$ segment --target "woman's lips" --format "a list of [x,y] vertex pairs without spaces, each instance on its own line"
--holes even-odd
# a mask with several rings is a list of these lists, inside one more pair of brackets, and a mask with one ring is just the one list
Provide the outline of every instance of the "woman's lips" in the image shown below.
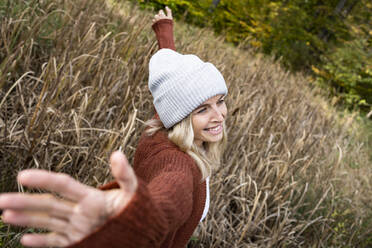
[[204,129],[204,130],[213,135],[216,135],[221,133],[223,129],[222,126],[222,124],[211,128],[208,128]]

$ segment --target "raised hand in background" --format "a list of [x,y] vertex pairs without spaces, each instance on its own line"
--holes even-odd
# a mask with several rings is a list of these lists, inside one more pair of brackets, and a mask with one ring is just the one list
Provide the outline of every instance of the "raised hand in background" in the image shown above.
[[165,8],[166,12],[166,15],[163,10],[159,10],[158,14],[156,14],[152,20],[153,24],[154,23],[162,19],[168,19],[173,20],[172,13],[171,9],[170,8],[166,6]]

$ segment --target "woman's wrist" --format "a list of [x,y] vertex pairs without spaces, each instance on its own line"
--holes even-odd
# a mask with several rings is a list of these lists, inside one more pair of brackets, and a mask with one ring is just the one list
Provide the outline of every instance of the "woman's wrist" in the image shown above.
[[160,19],[153,24],[152,27],[156,35],[156,36],[158,43],[159,49],[165,48],[169,48],[170,49],[175,50],[175,45],[173,35],[173,20],[169,19]]

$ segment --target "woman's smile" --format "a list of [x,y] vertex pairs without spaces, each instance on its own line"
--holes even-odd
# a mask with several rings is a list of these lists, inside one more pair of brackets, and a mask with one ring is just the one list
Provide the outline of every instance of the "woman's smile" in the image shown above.
[[223,131],[223,127],[222,124],[220,124],[214,127],[209,128],[205,128],[204,131],[206,131],[211,134],[213,135],[217,135],[221,133]]

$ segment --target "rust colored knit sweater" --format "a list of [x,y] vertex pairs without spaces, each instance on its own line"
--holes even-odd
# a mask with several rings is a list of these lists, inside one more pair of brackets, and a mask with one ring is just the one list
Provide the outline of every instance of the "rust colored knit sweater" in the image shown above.
[[[133,166],[138,180],[138,189],[129,204],[116,216],[112,218],[90,235],[69,248],[118,248],[167,247],[178,248],[185,247],[202,216],[206,197],[206,186],[205,181],[201,182],[201,174],[195,162],[190,156],[183,152],[167,138],[167,134],[162,130],[152,136],[142,135],[136,150]],[[161,20],[153,25],[159,44],[159,48],[174,48],[172,25],[172,20]],[[100,188],[105,190],[119,187],[116,182],[112,182]]]

